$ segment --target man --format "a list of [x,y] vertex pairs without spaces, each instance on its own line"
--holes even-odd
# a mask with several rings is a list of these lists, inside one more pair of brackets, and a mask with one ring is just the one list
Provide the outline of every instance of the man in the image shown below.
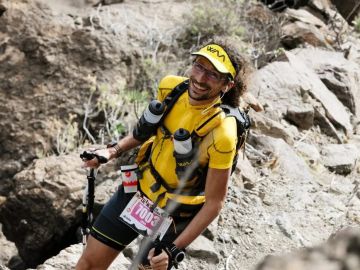
[[[162,122],[151,139],[149,157],[138,162],[141,169],[141,173],[138,186],[142,196],[146,197],[154,203],[154,207],[165,208],[171,202],[178,203],[178,208],[170,214],[174,224],[170,226],[161,242],[162,250],[159,255],[155,255],[153,247],[147,254],[142,263],[151,265],[152,269],[166,270],[172,267],[174,260],[175,253],[185,248],[203,232],[219,213],[223,206],[234,158],[236,154],[237,134],[236,118],[232,117],[225,117],[219,105],[224,104],[234,107],[238,107],[240,103],[240,97],[246,90],[249,69],[246,62],[229,43],[220,40],[216,40],[209,43],[194,54],[194,58],[188,81],[185,77],[167,76],[160,82],[158,96],[158,100],[164,101],[177,85],[185,85],[186,90],[177,100]],[[116,257],[131,241],[137,237],[138,233],[127,224],[120,217],[130,200],[134,197],[134,193],[124,193],[124,189],[121,187],[105,206],[93,226],[85,250],[76,267],[77,270],[90,269],[106,269]],[[180,184],[181,177],[176,174],[177,166],[174,156],[173,134],[180,128],[185,129],[193,134],[197,132],[198,143],[194,144],[198,153],[195,155],[197,172],[186,180],[184,189],[188,191],[176,195],[176,189]],[[120,154],[141,144],[140,135],[136,131],[122,139],[113,147],[96,151],[97,155],[105,157],[109,160],[115,158]],[[95,167],[99,166],[97,158],[85,162],[86,167]],[[200,133],[204,127],[206,131]]]

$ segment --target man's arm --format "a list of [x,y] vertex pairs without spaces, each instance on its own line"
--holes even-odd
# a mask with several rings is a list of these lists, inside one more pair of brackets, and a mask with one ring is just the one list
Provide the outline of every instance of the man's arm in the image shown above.
[[[116,147],[112,147],[103,149],[96,150],[95,153],[100,156],[102,156],[109,160],[113,159],[119,156],[119,154],[120,154],[140,145],[141,143],[140,141],[136,140],[131,133],[131,134],[130,134],[123,138],[118,142]],[[94,159],[88,160],[84,160],[84,166],[86,167],[95,168],[99,166],[100,165],[97,159],[95,157]]]
[[121,153],[122,153],[132,149],[140,145],[143,142],[136,140],[133,136],[131,132],[130,134],[123,138],[117,143],[117,147],[114,147],[108,148],[109,154],[110,159],[116,158],[119,154],[117,151],[118,148]]
[[217,216],[222,208],[226,197],[227,189],[228,184],[230,177],[231,168],[227,169],[215,169],[209,168],[206,179],[205,194],[206,199],[205,203],[201,209],[189,224],[186,228],[177,238],[173,243],[179,248],[184,248],[197,238],[206,228]]
[[[182,233],[178,236],[174,243],[180,249],[184,248],[197,238],[216,217],[222,208],[226,197],[228,183],[230,176],[231,168],[227,169],[215,169],[209,168],[208,170],[205,189],[206,202]],[[154,249],[152,249],[149,254],[148,258],[153,269],[167,269],[168,261],[168,256],[164,251],[159,255],[154,257]]]

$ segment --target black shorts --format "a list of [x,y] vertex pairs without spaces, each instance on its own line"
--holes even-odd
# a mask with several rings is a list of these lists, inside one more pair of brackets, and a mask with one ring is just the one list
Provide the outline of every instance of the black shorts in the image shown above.
[[[121,185],[119,188],[103,208],[93,224],[90,234],[99,241],[117,250],[121,251],[136,238],[139,234],[119,219],[120,214],[134,195],[134,193],[125,193],[123,188]],[[169,228],[162,241],[168,241],[173,242],[177,237],[186,227],[193,218],[173,217],[174,223]],[[143,259],[143,264],[147,264],[146,258],[149,250],[154,246],[151,244],[147,251],[144,251],[145,256]]]

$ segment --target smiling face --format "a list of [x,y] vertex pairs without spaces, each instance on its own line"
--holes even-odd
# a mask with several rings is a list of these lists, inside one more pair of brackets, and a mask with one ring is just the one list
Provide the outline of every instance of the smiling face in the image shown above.
[[189,94],[190,100],[190,104],[195,105],[200,105],[210,103],[214,100],[220,96],[221,91],[225,92],[233,86],[233,81],[229,80],[227,75],[222,73],[218,72],[208,59],[199,55],[195,60],[192,67],[190,74]]

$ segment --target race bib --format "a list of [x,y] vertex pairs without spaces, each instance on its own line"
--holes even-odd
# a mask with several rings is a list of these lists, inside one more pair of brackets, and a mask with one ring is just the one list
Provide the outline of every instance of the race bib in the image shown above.
[[162,239],[169,227],[172,222],[172,218],[162,209],[157,207],[151,212],[151,207],[154,203],[140,194],[138,191],[133,197],[120,215],[120,219],[126,224],[134,230],[144,236],[149,236],[154,239],[159,236],[160,240]]

